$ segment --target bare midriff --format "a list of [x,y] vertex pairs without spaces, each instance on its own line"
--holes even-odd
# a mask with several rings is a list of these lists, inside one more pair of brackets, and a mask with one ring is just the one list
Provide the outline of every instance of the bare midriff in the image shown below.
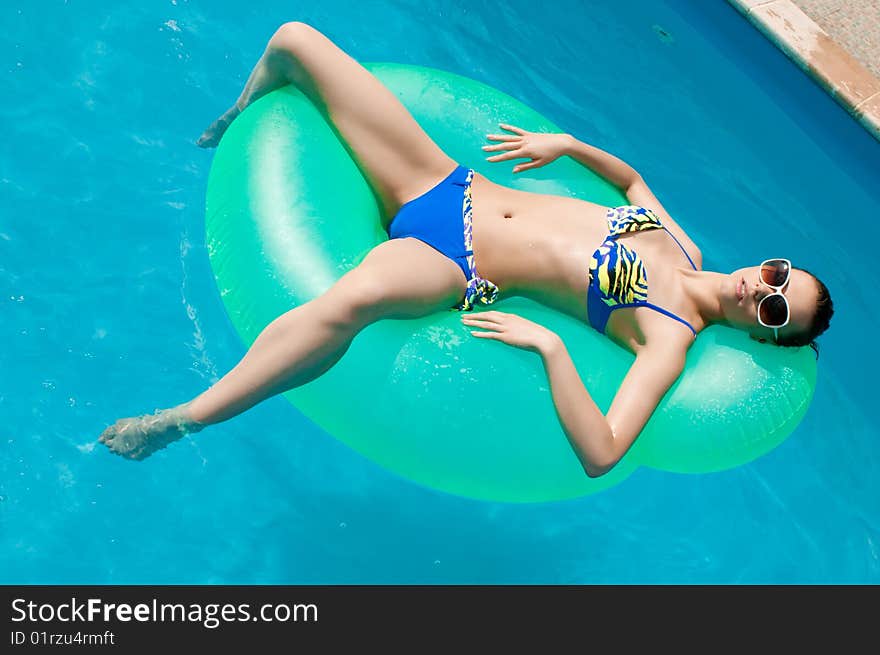
[[473,246],[475,263],[479,275],[494,282],[500,288],[500,296],[521,295],[581,319],[586,320],[586,297],[590,256],[609,233],[605,217],[607,207],[575,198],[527,192],[499,185],[476,173],[472,182],[473,224]]

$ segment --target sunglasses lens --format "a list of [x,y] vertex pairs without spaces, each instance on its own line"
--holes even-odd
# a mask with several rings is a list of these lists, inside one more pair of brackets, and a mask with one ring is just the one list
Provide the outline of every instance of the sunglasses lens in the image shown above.
[[773,259],[763,263],[761,267],[761,277],[764,283],[776,287],[780,287],[784,285],[788,279],[790,272],[790,267],[787,261],[779,259]]
[[777,294],[765,297],[759,304],[758,311],[762,322],[766,325],[772,327],[780,327],[784,325],[788,317],[788,306],[785,297]]

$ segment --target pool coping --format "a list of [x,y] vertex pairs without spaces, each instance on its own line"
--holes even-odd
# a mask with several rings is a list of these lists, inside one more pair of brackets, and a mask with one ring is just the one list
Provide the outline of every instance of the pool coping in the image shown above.
[[791,0],[726,0],[734,7],[823,88],[876,138],[880,141],[880,80],[836,42]]

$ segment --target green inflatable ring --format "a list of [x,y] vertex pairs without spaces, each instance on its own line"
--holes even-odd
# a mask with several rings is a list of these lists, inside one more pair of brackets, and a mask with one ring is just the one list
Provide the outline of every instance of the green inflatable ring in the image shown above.
[[[587,478],[557,420],[541,362],[536,356],[498,342],[474,338],[452,310],[411,321],[382,320],[361,332],[340,362],[317,380],[284,394],[300,411],[329,433],[377,463],[413,481],[457,495],[490,500],[524,502],[557,500],[589,494],[623,481],[639,464],[676,472],[710,472],[741,465],[771,450],[792,432],[808,408],[815,384],[816,364],[810,348],[787,349],[755,343],[742,332],[716,326],[703,332],[689,352],[686,371],[666,396],[626,457],[607,476]],[[277,316],[320,295],[386,237],[373,193],[325,116],[297,89],[287,86],[256,101],[231,125],[216,153],[208,179],[206,222],[208,252],[222,300],[238,333],[247,345]],[[505,121],[540,131],[560,131],[557,126],[513,98],[471,79],[429,68],[383,63],[366,67],[396,94],[431,137],[456,161],[472,167],[501,184],[537,192],[567,195],[610,205],[626,203],[619,191],[568,158],[515,177],[507,167],[487,165],[480,149],[486,134]],[[583,323],[520,297],[497,303],[493,308],[522,315],[557,332],[564,340],[588,390],[605,412],[633,357]]]

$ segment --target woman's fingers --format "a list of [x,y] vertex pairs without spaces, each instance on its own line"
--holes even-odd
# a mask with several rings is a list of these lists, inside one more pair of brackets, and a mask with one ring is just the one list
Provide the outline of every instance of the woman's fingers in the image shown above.
[[516,150],[512,150],[501,154],[488,157],[486,159],[491,162],[503,161],[512,159],[519,158],[527,157],[527,155],[520,153],[520,149],[518,147]]
[[512,141],[491,145],[486,145],[481,148],[485,151],[489,151],[510,150],[515,149],[520,147],[520,143],[518,139],[517,141]]
[[499,311],[491,310],[481,312],[477,315],[466,315],[462,316],[462,323],[469,327],[477,327],[487,331],[480,331],[470,330],[472,336],[497,340],[507,343],[511,343],[510,338],[509,326],[505,320],[511,315]]
[[497,310],[488,310],[486,311],[482,311],[476,314],[470,315],[472,316],[465,315],[466,318],[471,318],[474,316],[478,316],[482,319],[495,320],[499,320],[511,315]]
[[479,327],[488,329],[491,328],[498,328],[502,327],[500,323],[494,323],[491,321],[482,321],[475,318],[471,318],[461,322],[467,325],[471,325],[475,327]]
[[535,160],[526,163],[515,165],[512,172],[519,172],[538,167],[544,165],[544,160]]
[[471,334],[476,337],[489,338],[499,339],[500,336],[499,333],[493,332],[478,332],[471,330]]
[[518,141],[522,138],[518,135],[491,134],[487,134],[487,139],[497,141]]
[[499,123],[499,126],[506,130],[511,131],[517,134],[522,135],[526,133],[526,131],[522,129],[512,125],[503,123]]
[[468,325],[485,328],[497,328],[502,327],[500,323],[496,321],[484,320],[477,319],[469,317],[462,319],[462,323]]

